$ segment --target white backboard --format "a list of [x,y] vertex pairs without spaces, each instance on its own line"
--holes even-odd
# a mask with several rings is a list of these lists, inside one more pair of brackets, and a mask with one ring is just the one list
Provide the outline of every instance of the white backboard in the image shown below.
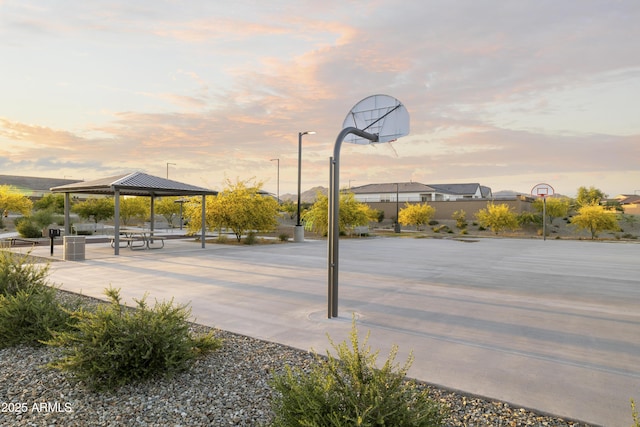
[[[408,112],[402,103],[393,97],[386,95],[374,95],[366,98],[357,103],[347,115],[343,123],[343,129],[349,127],[353,127],[371,134],[378,136],[378,142],[390,142],[408,134],[410,129]],[[358,144],[369,144],[372,142],[353,134],[349,134],[343,141]]]
[[550,196],[554,194],[554,190],[553,187],[548,184],[544,183],[541,183],[534,186],[531,191],[532,196],[539,197],[545,197]]

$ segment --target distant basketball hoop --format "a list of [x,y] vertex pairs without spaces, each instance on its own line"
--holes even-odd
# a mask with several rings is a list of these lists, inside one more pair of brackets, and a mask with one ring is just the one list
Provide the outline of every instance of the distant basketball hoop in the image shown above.
[[339,258],[338,254],[339,240],[339,164],[341,143],[345,141],[356,144],[365,144],[390,142],[409,133],[409,115],[403,104],[395,98],[385,95],[373,95],[362,100],[355,105],[347,115],[343,123],[343,129],[338,136],[334,148],[334,154],[330,161],[330,169],[328,227],[328,318],[338,317],[338,270]]
[[534,186],[531,191],[532,196],[543,197],[545,197],[550,196],[554,194],[554,190],[552,186],[548,184],[544,183],[541,183]]
[[546,197],[554,195],[554,190],[552,186],[545,183],[541,183],[534,186],[531,191],[532,196],[541,197],[543,201],[543,212],[542,216],[543,222],[543,240],[547,241],[546,240]]

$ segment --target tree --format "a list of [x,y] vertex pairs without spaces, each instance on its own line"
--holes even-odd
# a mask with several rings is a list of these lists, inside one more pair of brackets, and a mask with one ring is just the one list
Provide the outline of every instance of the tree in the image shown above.
[[619,228],[615,212],[610,211],[596,204],[591,204],[580,207],[577,214],[571,220],[571,224],[580,229],[585,229],[590,231],[592,240],[596,237],[597,233],[608,230],[613,231],[619,230]]
[[37,200],[34,204],[34,208],[37,210],[46,210],[56,214],[64,214],[64,194],[50,194],[52,193],[44,195],[40,200]]
[[90,198],[85,201],[77,203],[72,207],[72,211],[78,214],[82,218],[89,220],[93,220],[96,224],[100,221],[108,219],[113,217],[115,212],[114,207],[114,201],[110,198]]
[[[367,225],[371,221],[377,221],[378,217],[378,212],[372,209],[367,205],[356,200],[354,194],[350,192],[340,192],[339,219],[339,229],[340,233],[345,233],[349,230],[353,230],[355,227]],[[316,202],[302,216],[304,223],[305,229],[323,235],[327,235],[328,231],[328,196],[318,192]]]
[[148,198],[135,196],[133,197],[120,197],[120,208],[119,215],[123,225],[128,225],[131,220],[135,218],[138,218],[143,220],[150,216],[150,202]]
[[18,212],[25,216],[30,214],[33,207],[31,200],[22,194],[14,187],[7,185],[0,185],[0,214],[4,214],[6,212]]
[[566,198],[546,197],[546,209],[543,204],[544,202],[542,198],[536,199],[533,203],[533,207],[537,212],[541,213],[546,210],[546,214],[549,218],[549,222],[552,223],[555,218],[559,218],[567,216],[569,209],[569,200]]
[[500,204],[488,203],[487,208],[479,211],[475,215],[480,225],[486,228],[490,228],[493,232],[497,234],[502,231],[507,230],[514,230],[518,228],[518,223],[517,216],[507,204]]
[[409,204],[407,201],[404,208],[400,210],[398,220],[401,225],[415,225],[418,231],[420,231],[423,225],[428,224],[435,214],[435,208],[425,203],[423,204]]
[[173,227],[174,226],[173,222],[180,214],[180,203],[176,201],[180,199],[179,197],[163,197],[155,201],[155,212],[161,215],[166,219],[168,224]]
[[456,227],[459,229],[464,229],[466,228],[468,224],[466,218],[466,213],[463,209],[455,211],[452,215],[452,217],[456,222]]
[[[277,201],[271,197],[261,194],[262,182],[238,181],[234,184],[227,180],[226,188],[216,196],[207,196],[206,203],[205,221],[208,229],[216,229],[229,228],[235,233],[238,242],[247,231],[253,230],[261,232],[274,230],[277,225],[277,218],[279,206]],[[188,219],[188,230],[194,233],[199,230],[201,222],[201,206],[197,203],[190,203],[185,206],[185,215]]]
[[582,186],[578,188],[576,200],[576,204],[578,208],[588,205],[595,205],[599,204],[601,200],[608,196],[600,190],[592,186],[588,188]]

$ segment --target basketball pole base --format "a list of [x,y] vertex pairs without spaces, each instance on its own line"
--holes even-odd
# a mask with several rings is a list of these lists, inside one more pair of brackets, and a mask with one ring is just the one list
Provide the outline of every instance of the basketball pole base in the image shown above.
[[304,226],[300,225],[296,225],[294,228],[294,241],[295,243],[299,243],[304,242]]

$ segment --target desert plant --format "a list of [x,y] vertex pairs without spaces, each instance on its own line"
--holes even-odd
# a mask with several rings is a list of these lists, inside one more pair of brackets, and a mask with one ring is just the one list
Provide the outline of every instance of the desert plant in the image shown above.
[[0,295],[0,348],[10,347],[18,344],[37,345],[44,341],[52,338],[52,331],[59,331],[68,330],[72,323],[68,309],[72,309],[74,307],[64,307],[56,298],[56,288],[41,287],[28,290],[20,290],[12,295]]
[[15,295],[21,291],[31,292],[32,290],[41,288],[47,286],[47,277],[49,268],[49,264],[39,265],[31,261],[30,252],[25,255],[13,253],[9,251],[0,251],[0,295],[8,296]]
[[468,224],[466,218],[466,212],[463,210],[457,210],[452,214],[452,218],[456,221],[456,227],[459,229],[464,229],[466,228]]
[[285,233],[280,233],[278,237],[280,241],[285,242],[287,242],[289,239],[289,234]]
[[28,218],[24,218],[16,223],[16,229],[20,235],[25,238],[38,238],[43,237],[42,230],[35,222]]
[[637,411],[636,407],[635,402],[632,398],[630,401],[631,402],[631,406],[633,423],[632,427],[640,427],[640,418]]
[[329,338],[330,343],[337,353],[337,358],[328,351],[326,360],[315,354],[316,363],[307,370],[285,367],[284,373],[274,376],[272,383],[275,392],[272,404],[274,415],[273,426],[371,426],[378,425],[401,426],[437,426],[442,424],[444,415],[439,406],[428,397],[427,391],[419,391],[415,383],[404,378],[413,360],[411,355],[403,367],[399,367],[393,363],[398,349],[393,347],[388,359],[380,370],[376,368],[377,351],[372,353],[367,343],[369,334],[361,347],[354,320],[350,336],[350,346],[346,341],[337,345]]
[[95,311],[78,310],[70,314],[76,322],[72,330],[53,334],[53,338],[45,343],[49,345],[63,347],[63,357],[48,363],[50,367],[69,372],[77,379],[85,382],[88,387],[95,390],[116,388],[122,385],[159,376],[171,375],[186,368],[196,355],[216,349],[220,346],[220,341],[211,334],[194,336],[190,333],[188,320],[190,309],[182,305],[174,306],[173,301],[158,303],[152,308],[148,307],[144,297],[136,301],[137,307],[133,310],[121,305],[119,290],[109,288],[104,292],[110,300],[109,304],[99,305]]
[[244,244],[249,245],[253,245],[257,243],[257,236],[255,232],[252,231],[248,233],[247,234],[244,240]]

